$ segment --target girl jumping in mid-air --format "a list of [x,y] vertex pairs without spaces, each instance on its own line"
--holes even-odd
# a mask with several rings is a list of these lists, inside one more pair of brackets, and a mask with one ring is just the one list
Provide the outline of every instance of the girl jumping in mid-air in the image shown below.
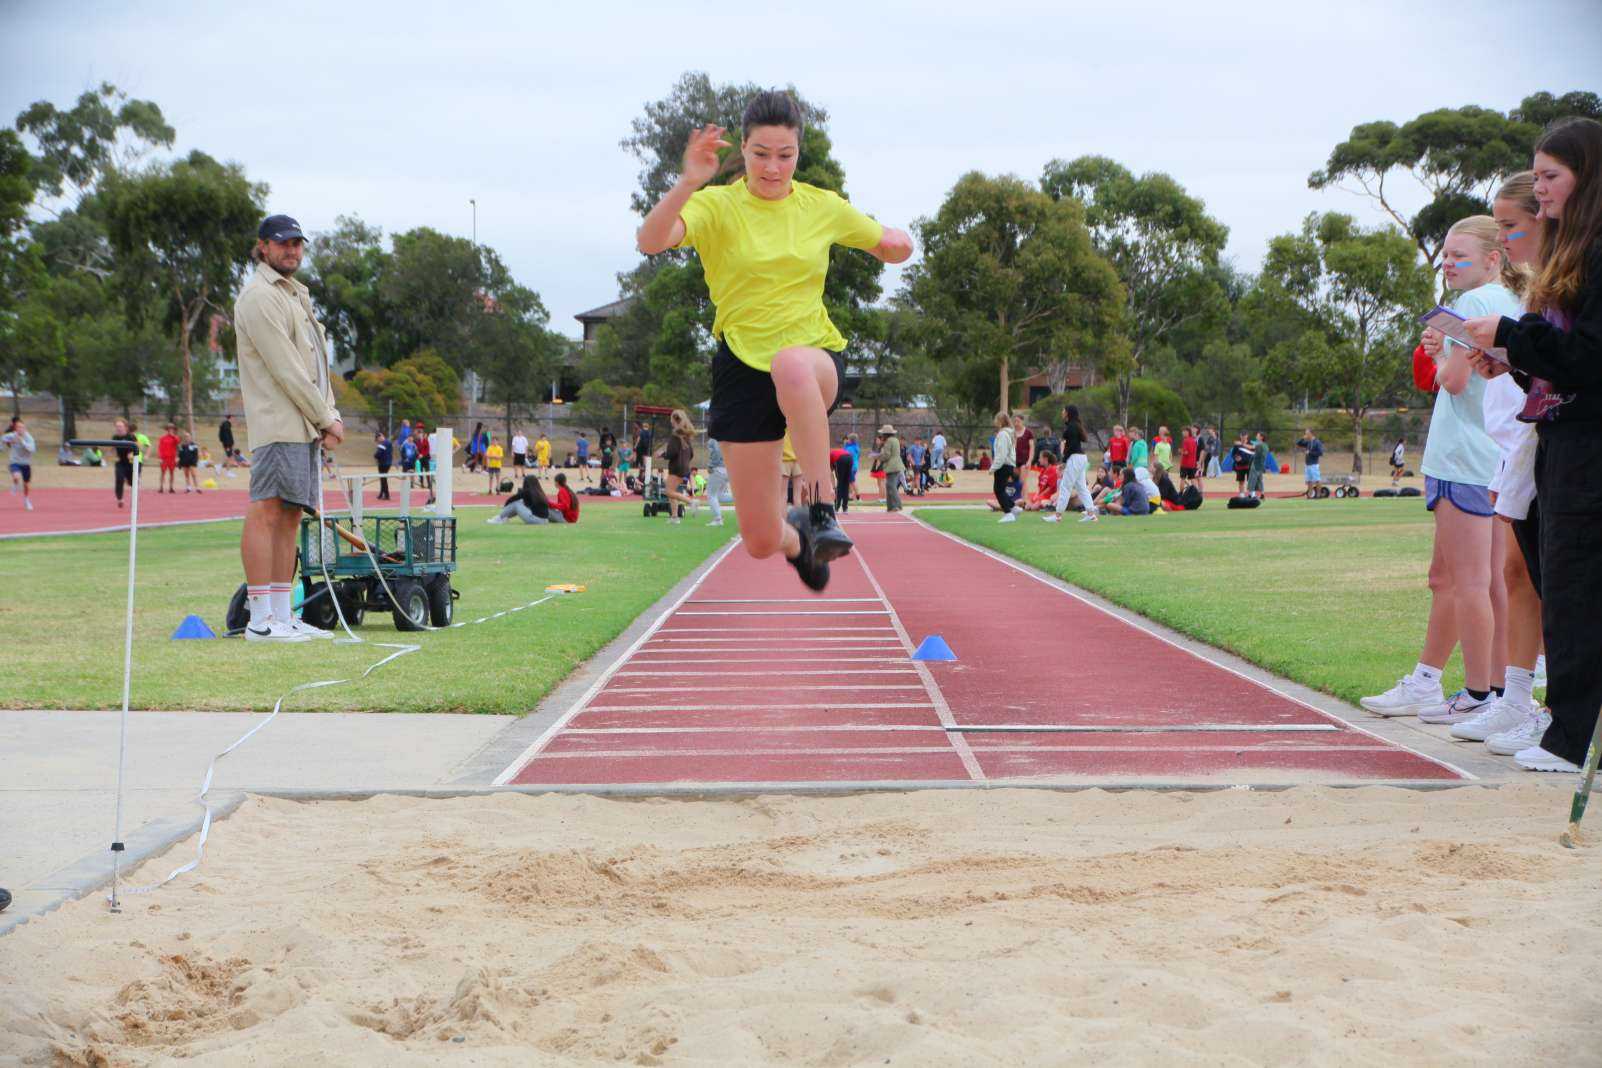
[[[829,562],[850,551],[852,542],[839,528],[821,487],[828,483],[828,414],[840,397],[845,340],[828,317],[822,299],[831,245],[838,244],[867,251],[885,263],[900,263],[911,257],[912,245],[907,233],[882,226],[833,192],[794,180],[803,128],[800,106],[785,92],[762,92],[750,101],[741,120],[743,176],[729,185],[706,185],[718,174],[724,129],[710,124],[691,134],[678,183],[653,207],[638,232],[638,249],[649,256],[677,246],[697,249],[716,311],[713,333],[720,341],[713,363],[708,435],[722,443],[745,550],[756,559],[782,553],[810,589],[823,590],[829,579]],[[780,489],[781,443],[787,427],[810,494],[810,506],[785,509]]]

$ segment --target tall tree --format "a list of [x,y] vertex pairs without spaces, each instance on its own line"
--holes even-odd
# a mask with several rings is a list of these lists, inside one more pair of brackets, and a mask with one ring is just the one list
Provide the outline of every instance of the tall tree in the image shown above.
[[1073,198],[1084,204],[1084,217],[1097,251],[1112,264],[1124,289],[1128,360],[1109,369],[1117,385],[1120,418],[1127,418],[1132,383],[1172,331],[1202,323],[1218,326],[1227,314],[1227,300],[1216,273],[1229,230],[1206,212],[1205,205],[1166,174],[1150,173],[1137,177],[1116,161],[1100,156],[1084,156],[1068,162],[1055,160],[1045,167],[1040,186],[1054,199]]
[[1258,343],[1272,374],[1297,390],[1332,399],[1352,420],[1354,471],[1361,473],[1364,419],[1377,400],[1399,389],[1406,382],[1417,314],[1429,306],[1433,280],[1428,269],[1419,263],[1412,239],[1390,228],[1364,231],[1346,214],[1309,215],[1300,232],[1272,238],[1256,290],[1246,300]]
[[196,150],[186,158],[130,174],[112,173],[102,184],[100,192],[107,228],[127,288],[129,313],[137,322],[147,310],[147,288],[162,294],[166,326],[174,338],[182,374],[182,414],[189,431],[194,432],[192,344],[197,336],[209,332],[208,310],[228,315],[263,211],[267,187],[249,182],[238,164],[223,164]]
[[957,182],[935,216],[915,223],[925,256],[904,275],[905,304],[921,317],[924,352],[938,362],[955,362],[971,368],[960,376],[971,383],[988,376],[999,409],[1011,408],[1012,386],[1037,372],[1061,352],[1094,353],[1106,358],[1122,354],[1125,294],[1112,266],[1095,251],[1078,200],[1053,198],[1014,176],[991,177],[972,171]]
[[[1489,198],[1502,178],[1530,167],[1534,144],[1546,123],[1569,114],[1602,118],[1602,100],[1593,92],[1575,91],[1556,97],[1546,91],[1529,96],[1508,114],[1478,106],[1433,110],[1401,124],[1383,119],[1360,124],[1334,149],[1324,167],[1309,175],[1310,188],[1351,187],[1373,202],[1414,241],[1418,252],[1433,271],[1437,267],[1447,228],[1462,217],[1489,212]],[[1429,198],[1423,207],[1409,217],[1402,206],[1417,187]],[[1399,178],[1410,181],[1399,196],[1393,182]]]
[[308,269],[304,278],[336,354],[350,357],[356,369],[378,362],[377,348],[382,326],[387,317],[380,293],[380,282],[391,262],[390,254],[383,248],[382,231],[357,217],[340,215],[332,232],[314,234],[308,245]]

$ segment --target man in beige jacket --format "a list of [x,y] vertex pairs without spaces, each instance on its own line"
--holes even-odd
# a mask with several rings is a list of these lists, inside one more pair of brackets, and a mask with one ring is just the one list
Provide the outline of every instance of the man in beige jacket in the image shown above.
[[330,635],[293,617],[292,590],[300,514],[318,507],[320,448],[337,446],[345,433],[331,387],[324,331],[316,319],[306,286],[293,279],[304,255],[304,235],[295,219],[277,214],[262,221],[251,257],[257,266],[236,300],[234,313],[239,369],[251,459],[250,503],[247,510],[241,544],[250,615],[244,638],[250,641],[300,642]]

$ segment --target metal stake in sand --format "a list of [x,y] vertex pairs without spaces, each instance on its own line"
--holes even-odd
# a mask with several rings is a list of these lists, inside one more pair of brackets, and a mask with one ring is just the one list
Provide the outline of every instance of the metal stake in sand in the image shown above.
[[[132,472],[129,532],[128,587],[125,621],[124,672],[119,730],[119,745],[114,825],[114,839],[111,845],[113,868],[109,911],[116,913],[121,911],[118,893],[120,874],[120,855],[126,849],[122,837],[123,797],[127,726],[131,687],[131,664],[136,567],[137,521],[141,460],[138,446],[135,442],[132,451]],[[68,443],[70,447],[81,448],[90,446],[113,449],[126,448],[131,444],[125,440],[75,440]]]
[[1567,828],[1560,836],[1559,843],[1568,848],[1576,848],[1579,844],[1579,825],[1587,806],[1588,800],[1598,768],[1599,759],[1602,755],[1602,710],[1599,710],[1598,722],[1593,729],[1581,782],[1577,788],[1571,806],[1570,820]]

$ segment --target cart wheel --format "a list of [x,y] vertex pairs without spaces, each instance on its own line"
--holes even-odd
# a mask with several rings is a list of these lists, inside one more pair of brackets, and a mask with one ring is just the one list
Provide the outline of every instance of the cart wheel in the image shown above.
[[301,617],[304,622],[321,630],[336,630],[339,625],[338,613],[333,600],[334,588],[324,584],[317,584],[308,589],[301,610]]
[[226,629],[230,632],[242,631],[249,623],[248,592],[246,584],[241,584],[230,600],[225,618]]
[[448,627],[452,622],[454,613],[452,592],[448,575],[441,573],[429,580],[427,587],[430,621],[431,625],[437,628]]
[[1347,491],[1347,499],[1355,499],[1360,496],[1361,492],[1357,487],[1349,487]]
[[1320,487],[1319,492],[1320,499],[1331,497],[1331,491],[1329,487]]
[[1346,492],[1345,487],[1336,487],[1333,492],[1333,496],[1337,499],[1344,499]]
[[1317,498],[1317,488],[1309,485],[1304,492],[1304,498],[1311,500]]
[[396,579],[391,584],[395,602],[392,613],[396,628],[401,631],[418,631],[426,628],[428,617],[428,596],[422,584],[413,579]]
[[354,628],[361,625],[365,615],[365,603],[367,596],[365,585],[359,581],[347,581],[339,584],[337,591],[339,606],[343,612],[348,625]]
[[648,503],[646,503],[643,508],[644,516],[647,518],[653,517],[654,513],[652,506]]

